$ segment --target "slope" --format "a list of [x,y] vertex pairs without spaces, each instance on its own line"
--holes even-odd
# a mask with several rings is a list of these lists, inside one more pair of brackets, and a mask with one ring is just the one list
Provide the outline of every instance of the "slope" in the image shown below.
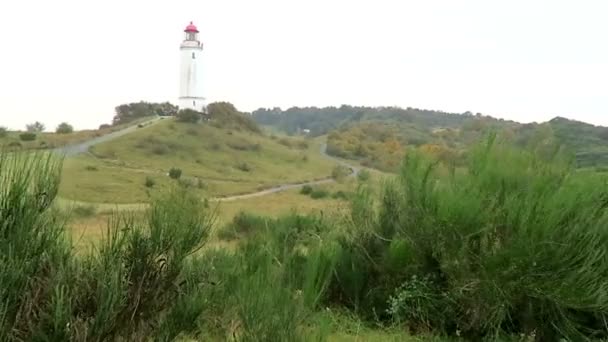
[[148,201],[149,193],[175,182],[166,175],[173,168],[183,171],[179,183],[207,196],[223,196],[257,191],[286,183],[292,183],[327,178],[335,164],[319,154],[319,143],[312,140],[281,138],[271,138],[241,126],[214,127],[213,122],[200,124],[184,123],[171,119],[166,119],[156,124],[138,129],[131,133],[91,147],[89,154],[67,158],[64,167],[60,196],[73,200],[101,203],[131,203]]

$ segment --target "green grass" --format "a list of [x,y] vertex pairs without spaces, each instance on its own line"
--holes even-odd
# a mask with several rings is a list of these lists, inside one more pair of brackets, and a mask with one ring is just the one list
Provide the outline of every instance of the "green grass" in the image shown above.
[[[201,179],[205,184],[204,195],[212,197],[253,192],[284,183],[292,183],[329,177],[334,164],[319,154],[320,145],[312,140],[307,148],[289,148],[265,136],[249,132],[216,128],[208,125],[181,123],[168,119],[151,127],[147,127],[111,141],[92,147],[92,156],[81,156],[66,160],[60,196],[74,200],[107,203],[131,203],[148,201],[145,176],[154,177],[155,187],[163,188],[170,183],[166,175],[171,168],[178,168],[183,171],[182,178]],[[95,167],[97,171],[86,170]]]
[[132,126],[142,123],[151,119],[153,117],[143,117],[127,124],[117,125],[102,129],[82,130],[66,134],[59,134],[52,132],[47,132],[37,133],[34,141],[23,141],[18,137],[22,132],[15,131],[7,132],[7,135],[3,137],[0,136],[0,148],[7,148],[14,149],[16,144],[18,145],[20,149],[50,149],[79,143]]

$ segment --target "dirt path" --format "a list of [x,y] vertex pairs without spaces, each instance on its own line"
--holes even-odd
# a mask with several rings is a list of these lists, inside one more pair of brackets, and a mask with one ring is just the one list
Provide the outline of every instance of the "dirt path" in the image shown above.
[[[212,198],[208,200],[215,202],[222,202],[253,198],[281,192],[302,187],[306,185],[317,185],[331,183],[335,181],[332,177],[324,179],[299,183],[290,183],[282,184],[263,190],[251,193]],[[138,129],[138,125],[134,125],[119,131],[115,132],[78,144],[64,147],[54,150],[67,156],[72,156],[83,153],[87,153],[89,148],[97,144],[109,141],[115,139]],[[128,210],[145,207],[145,203],[109,204],[103,203],[85,202],[62,199],[58,199],[61,206],[78,205],[94,205],[113,210]],[[360,170],[360,168],[327,154],[327,144],[322,144],[319,152],[322,156],[350,169],[351,173],[348,177],[353,177],[357,175]],[[156,118],[144,123],[147,127],[151,124],[158,122],[161,118]]]

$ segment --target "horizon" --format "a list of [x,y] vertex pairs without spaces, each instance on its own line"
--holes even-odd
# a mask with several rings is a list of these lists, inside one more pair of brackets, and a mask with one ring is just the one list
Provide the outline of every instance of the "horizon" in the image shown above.
[[246,113],[261,108],[351,106],[416,108],[453,113],[471,112],[518,122],[545,122],[557,116],[608,127],[608,89],[601,86],[608,77],[608,49],[600,44],[608,26],[601,16],[608,8],[608,3],[593,1],[575,5],[565,1],[511,2],[507,4],[494,4],[473,0],[457,4],[447,1],[431,1],[423,3],[388,1],[285,2],[266,0],[254,4],[237,0],[228,1],[155,3],[136,1],[125,4],[115,0],[83,4],[69,0],[48,3],[38,0],[31,3],[13,3],[9,11],[0,12],[0,35],[7,49],[0,65],[0,125],[19,130],[33,121],[43,122],[49,130],[66,120],[77,129],[90,129],[112,121],[115,106],[138,101],[177,103],[179,59],[179,47],[184,27],[192,20],[199,28],[204,46],[204,88],[209,102],[228,101]]

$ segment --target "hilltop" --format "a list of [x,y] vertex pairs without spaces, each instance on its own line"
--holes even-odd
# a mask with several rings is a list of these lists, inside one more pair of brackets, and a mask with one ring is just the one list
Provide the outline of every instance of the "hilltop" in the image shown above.
[[576,156],[578,167],[601,166],[608,165],[608,128],[558,117],[544,123],[534,123],[524,124],[513,121],[494,118],[490,116],[466,112],[462,114],[412,108],[384,107],[362,107],[342,106],[319,108],[314,107],[282,109],[258,109],[252,113],[253,118],[260,124],[288,134],[306,132],[311,136],[328,135],[328,152],[334,155],[352,159],[360,159],[372,166],[387,170],[393,169],[403,154],[403,149],[407,147],[423,148],[457,159],[464,154],[469,146],[477,141],[490,131],[495,131],[510,139],[518,146],[527,146],[550,141]]
[[[100,203],[132,203],[147,202],[150,192],[167,187],[172,182],[177,182],[205,196],[223,196],[253,192],[286,183],[294,183],[329,177],[335,163],[319,154],[321,141],[311,139],[268,136],[262,133],[258,126],[249,117],[236,112],[231,106],[224,103],[210,106],[218,106],[208,120],[201,123],[185,123],[171,117],[163,118],[154,124],[141,127],[130,133],[107,142],[101,143],[90,148],[89,153],[67,158],[64,164],[60,193],[63,198],[80,201]],[[180,180],[171,179],[168,175],[171,169],[181,170]]]

